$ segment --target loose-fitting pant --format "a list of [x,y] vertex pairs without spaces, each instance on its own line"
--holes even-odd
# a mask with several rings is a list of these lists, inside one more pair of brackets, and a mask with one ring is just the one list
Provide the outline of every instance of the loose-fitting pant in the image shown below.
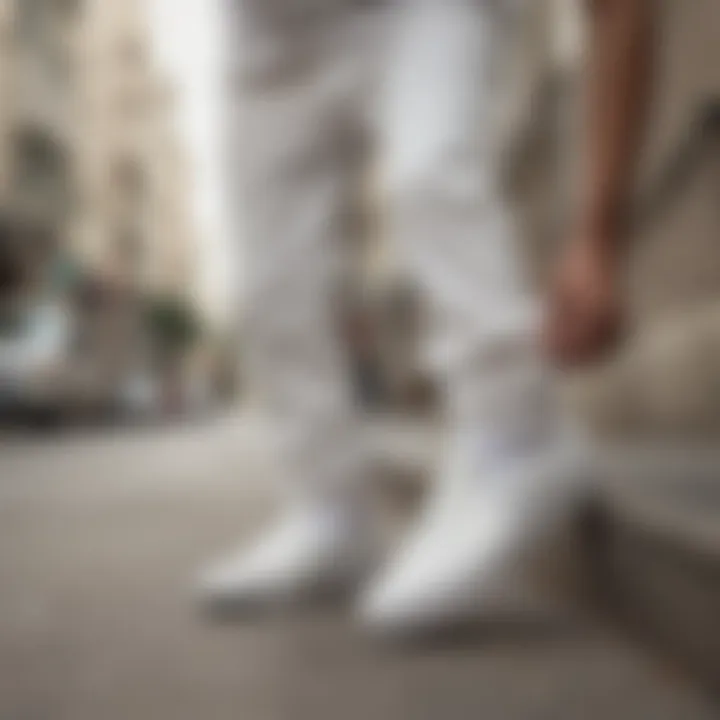
[[357,203],[372,165],[386,216],[382,226],[402,263],[420,289],[429,314],[424,358],[446,391],[448,416],[498,427],[527,414],[529,391],[525,386],[538,365],[531,341],[536,309],[523,288],[511,225],[499,188],[493,120],[508,8],[507,0],[407,0],[382,4],[357,0],[238,0],[238,69],[233,78],[240,96],[238,118],[234,125],[240,182],[237,207],[247,251],[249,287],[245,318],[245,344],[250,381],[270,412],[285,463],[300,488],[332,487],[363,474],[363,447],[339,331],[339,298],[362,226]]

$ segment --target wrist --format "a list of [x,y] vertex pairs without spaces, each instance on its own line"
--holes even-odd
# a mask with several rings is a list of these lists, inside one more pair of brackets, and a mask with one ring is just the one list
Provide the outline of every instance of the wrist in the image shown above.
[[614,283],[620,273],[623,262],[623,244],[619,241],[616,231],[604,225],[593,223],[584,224],[576,226],[571,236],[569,255],[578,258],[582,258],[581,263],[592,269],[593,273],[603,277]]
[[598,213],[593,212],[583,214],[579,217],[574,236],[587,245],[594,255],[608,262],[613,262],[620,259],[626,245],[626,224],[619,214],[611,213]]
[[625,204],[616,200],[610,201],[606,200],[602,202],[596,201],[588,202],[580,211],[578,218],[579,229],[583,235],[597,238],[599,242],[605,242],[613,246],[615,250],[622,244],[628,229],[628,211]]

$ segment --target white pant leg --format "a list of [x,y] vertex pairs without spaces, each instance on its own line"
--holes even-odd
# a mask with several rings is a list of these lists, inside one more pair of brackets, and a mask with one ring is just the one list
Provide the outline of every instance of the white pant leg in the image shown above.
[[[488,392],[497,393],[507,377],[517,389],[516,377],[536,377],[540,363],[533,344],[539,309],[524,288],[512,225],[499,185],[494,103],[501,101],[494,80],[502,75],[493,63],[502,62],[503,38],[514,2],[506,6],[503,0],[408,0],[399,6],[395,40],[381,98],[379,121],[383,142],[383,190],[390,209],[390,233],[429,307],[427,360],[446,386],[450,413],[479,415],[490,411],[492,424],[498,424],[498,403],[486,401]],[[523,390],[496,398],[512,416],[510,396],[519,395],[517,414],[526,415],[529,394]]]
[[240,209],[248,266],[248,288],[244,327],[244,350],[250,386],[270,415],[280,458],[291,480],[290,487],[304,493],[332,487],[360,471],[354,413],[338,327],[338,294],[351,233],[353,188],[357,167],[357,151],[348,132],[349,105],[357,79],[353,63],[346,60],[339,39],[344,27],[340,12],[326,11],[319,17],[265,14],[264,0],[247,0],[243,37],[238,42],[244,57],[235,81],[241,85],[239,123],[232,131],[238,135],[236,164],[241,168]]

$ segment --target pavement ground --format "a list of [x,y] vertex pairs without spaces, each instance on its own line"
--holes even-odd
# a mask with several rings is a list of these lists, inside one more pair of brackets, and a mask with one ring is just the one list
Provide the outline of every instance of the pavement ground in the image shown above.
[[235,416],[192,427],[108,431],[57,437],[8,436],[0,439],[0,719],[7,720],[352,720],[486,718],[490,720],[698,720],[717,717],[717,712],[675,669],[648,655],[605,626],[572,613],[565,622],[539,631],[531,625],[468,631],[446,641],[411,648],[387,647],[362,635],[347,608],[216,625],[197,612],[192,592],[192,578],[203,562],[253,536],[277,504],[256,451],[257,431],[245,416]]

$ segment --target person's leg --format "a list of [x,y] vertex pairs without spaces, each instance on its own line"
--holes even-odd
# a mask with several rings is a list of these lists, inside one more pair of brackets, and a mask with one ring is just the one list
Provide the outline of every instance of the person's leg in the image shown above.
[[356,489],[364,469],[355,424],[352,394],[338,335],[337,300],[353,215],[351,208],[358,152],[349,133],[356,68],[345,59],[340,41],[346,23],[342,16],[329,11],[313,15],[285,16],[281,5],[265,9],[265,0],[247,0],[246,32],[238,42],[248,57],[235,81],[243,90],[233,133],[238,134],[236,163],[241,166],[241,186],[236,194],[248,263],[248,297],[244,320],[243,351],[252,393],[270,417],[276,454],[287,474],[286,485],[292,498],[289,511],[266,537],[209,570],[202,578],[204,597],[221,602],[293,600],[348,580],[359,568],[364,542]]
[[499,186],[492,125],[494,103],[500,101],[492,82],[508,9],[501,0],[411,0],[402,6],[395,57],[389,70],[380,121],[385,145],[383,190],[390,210],[390,229],[427,303],[429,326],[426,360],[445,389],[448,437],[437,481],[414,535],[363,600],[361,610],[369,624],[390,629],[424,626],[454,619],[472,608],[479,599],[490,601],[518,549],[558,506],[561,466],[566,460],[563,421],[535,341],[538,308],[524,288],[510,220]]

